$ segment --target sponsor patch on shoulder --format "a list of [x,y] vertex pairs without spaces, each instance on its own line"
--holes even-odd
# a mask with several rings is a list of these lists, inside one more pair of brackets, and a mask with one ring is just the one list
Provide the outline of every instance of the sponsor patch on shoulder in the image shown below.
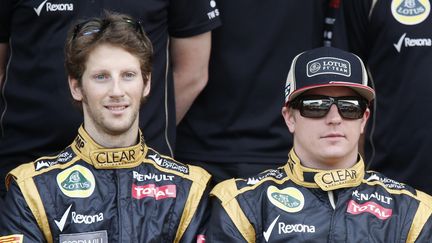
[[24,238],[22,234],[15,234],[13,235],[9,235],[0,237],[0,243],[21,243],[23,242],[23,238]]
[[79,242],[103,243],[108,242],[108,238],[106,229],[103,231],[98,231],[82,233],[66,234],[60,234],[60,240],[59,238],[60,243]]
[[35,171],[38,171],[43,169],[48,168],[54,165],[61,163],[65,163],[70,161],[70,160],[73,156],[71,152],[69,151],[65,151],[61,153],[56,157],[49,159],[42,159],[35,161],[34,165],[35,167]]
[[404,184],[388,178],[379,176],[380,175],[372,173],[366,180],[366,181],[371,182],[378,181],[376,182],[381,182],[386,187],[390,189],[406,189],[406,187]]
[[155,153],[147,156],[153,161],[160,166],[164,168],[173,170],[185,174],[189,174],[189,168],[188,166],[173,160],[169,160]]

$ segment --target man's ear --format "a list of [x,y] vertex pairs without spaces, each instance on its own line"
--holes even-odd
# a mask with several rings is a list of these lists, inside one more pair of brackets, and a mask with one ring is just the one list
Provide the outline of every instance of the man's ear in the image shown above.
[[147,78],[147,82],[145,82],[145,85],[143,94],[143,98],[147,97],[149,95],[151,88],[151,74],[149,74],[145,77]]
[[71,78],[69,75],[68,80],[69,86],[71,94],[74,99],[74,100],[78,101],[82,101],[83,97],[82,90],[82,88],[77,79]]
[[365,129],[365,127],[370,116],[370,110],[371,109],[367,108],[363,116],[361,124],[361,132],[359,133],[363,134]]
[[282,109],[282,115],[284,118],[286,124],[288,128],[291,133],[294,133],[295,129],[295,123],[296,123],[294,111],[293,109],[289,108],[286,106],[285,105]]

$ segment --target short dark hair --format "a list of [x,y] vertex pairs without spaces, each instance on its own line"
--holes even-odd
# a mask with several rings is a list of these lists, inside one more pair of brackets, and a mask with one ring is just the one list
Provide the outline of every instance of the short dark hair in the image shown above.
[[105,11],[101,18],[95,17],[78,23],[70,28],[66,42],[65,49],[65,65],[68,75],[72,78],[78,80],[80,86],[82,77],[86,67],[85,66],[91,52],[98,46],[102,44],[108,44],[122,48],[139,59],[142,74],[145,85],[149,82],[150,75],[152,70],[152,62],[153,48],[151,42],[145,33],[140,22],[136,21],[128,15],[113,12]]

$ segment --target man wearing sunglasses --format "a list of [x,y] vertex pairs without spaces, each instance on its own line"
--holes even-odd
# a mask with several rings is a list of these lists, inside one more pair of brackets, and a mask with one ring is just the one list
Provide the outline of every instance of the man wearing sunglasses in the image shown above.
[[362,61],[353,54],[329,47],[323,47],[301,53],[294,58],[287,78],[285,94],[285,104],[281,110],[289,131],[293,133],[294,143],[286,165],[277,169],[270,169],[248,179],[232,179],[218,184],[212,191],[214,202],[207,239],[211,242],[432,242],[432,197],[407,185],[394,181],[377,172],[365,171],[363,159],[358,152],[359,137],[363,132],[370,113],[368,106],[375,96],[374,90],[368,86],[367,75]]
[[[201,242],[203,229],[202,225],[206,211],[210,175],[201,168],[183,164],[148,147],[139,126],[139,120],[143,114],[138,111],[150,93],[153,50],[152,45],[139,23],[125,15],[107,13],[105,19],[93,18],[77,25],[69,31],[65,51],[70,90],[74,100],[83,112],[84,121],[72,143],[56,156],[41,158],[12,170],[6,177],[8,189],[4,202],[0,208],[0,242],[139,242]],[[144,114],[151,117],[155,114]]]

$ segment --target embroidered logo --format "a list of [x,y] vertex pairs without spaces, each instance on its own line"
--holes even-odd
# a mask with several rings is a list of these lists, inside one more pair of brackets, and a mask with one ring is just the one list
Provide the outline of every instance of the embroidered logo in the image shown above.
[[391,7],[391,11],[394,18],[400,23],[406,25],[414,25],[418,24],[422,22],[429,16],[430,10],[430,4],[429,0],[392,0]]
[[366,213],[369,213],[374,215],[378,218],[382,220],[388,219],[392,214],[392,209],[389,209],[382,206],[376,203],[371,201],[361,204],[356,203],[354,200],[350,200],[348,204],[347,211],[349,213],[355,215]]
[[274,186],[270,186],[267,190],[267,196],[271,203],[277,207],[287,212],[292,213],[298,212],[302,210],[304,206],[304,197],[302,193],[297,189],[293,187],[288,187],[284,189],[280,190]]
[[334,74],[349,77],[351,76],[351,67],[350,63],[346,60],[338,58],[328,57],[324,57],[316,59],[315,59],[307,63],[307,76],[310,77],[323,74]]
[[85,198],[90,196],[93,192],[95,188],[95,180],[94,176],[90,170],[80,165],[76,165],[72,167],[65,170],[61,172],[57,175],[57,183],[59,187],[64,194],[69,197],[76,198]]
[[156,199],[157,200],[159,200],[167,198],[176,198],[176,185],[169,185],[159,186],[159,187],[154,184],[151,184],[139,186],[134,184],[132,186],[132,194],[133,198],[140,199],[147,197],[152,197]]

